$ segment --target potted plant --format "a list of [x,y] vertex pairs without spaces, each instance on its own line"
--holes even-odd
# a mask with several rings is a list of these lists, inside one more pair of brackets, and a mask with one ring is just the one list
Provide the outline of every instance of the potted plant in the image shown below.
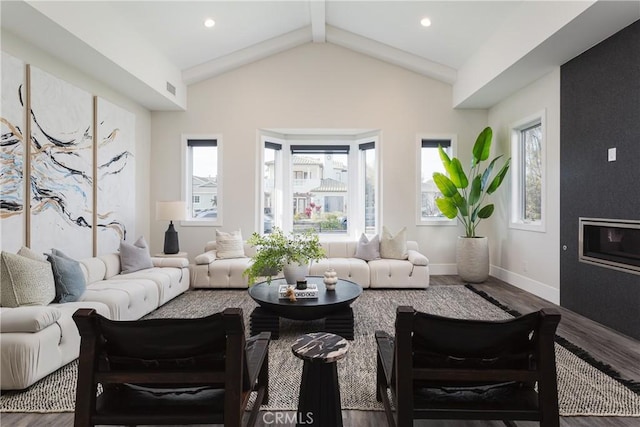
[[485,198],[493,193],[499,188],[507,173],[510,165],[510,158],[505,161],[495,175],[491,176],[497,162],[502,156],[495,157],[483,171],[479,164],[489,158],[492,140],[492,131],[491,127],[486,127],[479,135],[473,147],[471,164],[468,173],[465,172],[459,159],[454,157],[450,159],[443,149],[439,146],[439,154],[447,174],[433,173],[434,182],[443,196],[435,199],[436,204],[443,215],[450,219],[457,218],[461,221],[465,229],[465,235],[458,238],[456,250],[456,257],[459,276],[465,281],[478,283],[487,280],[489,273],[489,254],[487,237],[476,236],[476,228],[481,220],[489,218],[494,213],[494,205],[490,203],[485,203]]
[[272,233],[263,235],[254,232],[247,242],[257,249],[250,266],[242,273],[248,277],[249,286],[253,285],[258,277],[266,277],[268,284],[272,278],[282,270],[288,283],[295,285],[297,280],[302,279],[307,276],[310,261],[325,257],[325,253],[319,242],[319,237],[314,231],[308,230],[302,233],[291,233],[287,237],[279,227],[273,227]]

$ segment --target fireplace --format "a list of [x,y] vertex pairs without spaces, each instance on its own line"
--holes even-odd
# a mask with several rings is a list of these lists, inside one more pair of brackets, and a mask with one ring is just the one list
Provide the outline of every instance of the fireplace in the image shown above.
[[579,261],[594,264],[605,267],[640,275],[640,221],[630,220],[598,219],[594,218],[579,218]]

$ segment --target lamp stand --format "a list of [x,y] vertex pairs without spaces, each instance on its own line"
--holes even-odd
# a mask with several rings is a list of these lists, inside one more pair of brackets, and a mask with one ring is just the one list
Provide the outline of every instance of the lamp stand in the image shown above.
[[173,223],[171,220],[169,226],[165,233],[164,246],[164,254],[177,254],[179,251],[179,247],[178,234],[174,227]]

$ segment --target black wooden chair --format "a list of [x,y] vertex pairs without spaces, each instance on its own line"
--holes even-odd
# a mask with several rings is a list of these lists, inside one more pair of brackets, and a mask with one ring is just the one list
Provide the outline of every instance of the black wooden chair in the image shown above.
[[554,310],[545,309],[516,318],[503,321],[485,321],[454,319],[419,312],[407,306],[397,308],[395,338],[382,331],[376,331],[377,351],[377,400],[383,402],[389,426],[413,426],[413,419],[501,420],[508,426],[515,426],[512,420],[539,421],[542,427],[558,427],[559,423],[554,337],[561,316]]
[[[81,335],[75,417],[75,426],[159,424],[223,424],[227,426],[239,426],[253,390],[256,395],[247,425],[254,425],[261,403],[268,403],[268,357],[269,333],[262,333],[246,340],[242,312],[240,308],[228,308],[221,312],[207,317],[192,319],[156,319],[133,321],[112,321],[101,316],[91,309],[79,309],[73,316]],[[96,397],[98,383],[103,391]]]

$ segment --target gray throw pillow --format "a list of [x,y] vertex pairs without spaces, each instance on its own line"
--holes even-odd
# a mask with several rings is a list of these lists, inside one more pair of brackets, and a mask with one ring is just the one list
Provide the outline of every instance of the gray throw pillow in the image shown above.
[[142,236],[132,244],[128,243],[123,240],[120,243],[120,252],[121,274],[126,274],[153,267],[153,263],[149,251],[148,246],[143,236]]
[[370,241],[364,233],[360,236],[356,250],[355,257],[366,261],[370,261],[375,260],[380,258],[380,252],[379,247],[380,245],[379,236],[376,234]]
[[406,242],[406,227],[403,227],[394,237],[385,226],[383,226],[382,238],[380,242],[380,253],[382,258],[404,260],[408,259],[408,252]]
[[62,303],[78,301],[86,289],[86,280],[79,262],[66,255],[61,251],[56,249],[52,249],[52,253],[46,255],[48,260],[51,264],[55,283],[56,298],[56,302]]
[[17,307],[25,305],[46,305],[52,302],[55,297],[55,288],[53,275],[51,266],[48,262],[31,259],[27,257],[2,251],[0,255],[0,306],[5,307]]

